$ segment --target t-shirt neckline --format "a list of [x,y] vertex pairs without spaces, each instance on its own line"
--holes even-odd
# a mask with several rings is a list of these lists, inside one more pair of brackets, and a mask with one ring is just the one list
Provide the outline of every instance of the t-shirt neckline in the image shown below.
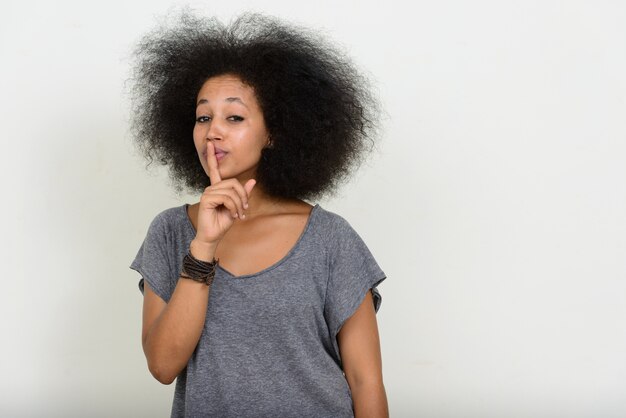
[[[311,210],[308,217],[307,222],[303,230],[295,244],[292,247],[280,260],[258,272],[236,276],[218,264],[217,268],[227,275],[234,279],[242,279],[255,277],[266,273],[276,268],[288,260],[297,249],[309,230],[313,219],[319,208],[319,204],[315,204]],[[193,233],[195,237],[196,231],[189,217],[187,209],[189,204],[185,203],[181,208],[188,227]]]

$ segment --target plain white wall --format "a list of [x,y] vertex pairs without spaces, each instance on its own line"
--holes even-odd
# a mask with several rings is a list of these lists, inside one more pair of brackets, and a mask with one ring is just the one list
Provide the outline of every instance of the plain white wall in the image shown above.
[[[378,314],[386,388],[392,417],[626,417],[626,262],[626,7],[624,2],[594,1],[314,1],[259,0],[255,1],[191,3],[209,13],[227,19],[245,10],[261,11],[321,29],[343,46],[375,79],[387,111],[385,132],[379,150],[336,199],[319,203],[347,218],[364,238],[389,278],[379,287],[384,301]],[[137,274],[128,268],[154,215],[165,208],[196,200],[194,196],[175,196],[163,169],[145,171],[128,135],[128,104],[122,90],[129,71],[128,53],[135,41],[176,2],[155,1],[63,2],[3,2],[0,8],[0,109],[3,285],[0,300],[0,416],[105,417],[168,417],[174,386],[161,386],[148,372],[140,345],[141,305]]]

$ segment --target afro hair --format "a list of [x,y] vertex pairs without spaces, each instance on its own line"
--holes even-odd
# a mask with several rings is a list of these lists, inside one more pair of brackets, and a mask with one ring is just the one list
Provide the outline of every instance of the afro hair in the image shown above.
[[227,26],[214,18],[200,17],[185,10],[142,38],[133,53],[135,61],[132,83],[131,129],[138,147],[150,163],[157,161],[169,167],[170,176],[179,191],[184,188],[200,192],[211,184],[197,156],[192,136],[195,120],[196,96],[206,80],[216,75],[233,74],[253,88],[262,111],[273,146],[263,150],[255,178],[269,195],[285,198],[311,199],[330,193],[362,162],[365,154],[373,148],[380,105],[371,93],[368,80],[347,57],[345,53],[311,30],[286,23],[275,18],[257,14],[243,14]]

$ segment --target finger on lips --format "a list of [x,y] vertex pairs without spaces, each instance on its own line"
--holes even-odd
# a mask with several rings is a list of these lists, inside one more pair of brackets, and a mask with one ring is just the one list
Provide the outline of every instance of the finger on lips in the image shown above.
[[215,184],[221,181],[221,177],[219,173],[218,163],[215,154],[215,149],[213,143],[209,141],[207,144],[207,162],[209,169],[209,176],[211,184]]
[[256,179],[250,179],[243,186],[237,179],[233,178],[222,181],[220,173],[217,159],[215,155],[215,148],[213,143],[209,141],[207,144],[207,161],[210,181],[211,185],[205,189],[205,193],[216,194],[222,196],[219,203],[229,209],[233,218],[245,219],[244,209],[248,209],[248,199],[250,194],[256,183]]

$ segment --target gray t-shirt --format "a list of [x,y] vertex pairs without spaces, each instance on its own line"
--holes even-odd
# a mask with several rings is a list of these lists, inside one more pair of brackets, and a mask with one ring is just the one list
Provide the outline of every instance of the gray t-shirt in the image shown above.
[[[273,265],[255,274],[235,276],[219,266],[210,291],[204,328],[197,346],[186,367],[177,378],[171,417],[316,417],[354,417],[351,393],[343,372],[336,337],[343,323],[356,311],[369,289],[373,289],[375,311],[379,309],[382,297],[375,287],[385,279],[385,275],[362,240],[345,219],[315,204],[299,240],[285,257]],[[159,297],[168,303],[178,281],[183,259],[195,234],[185,205],[162,211],[152,222],[143,243],[130,267],[142,275],[139,286],[143,294],[143,279]]]

